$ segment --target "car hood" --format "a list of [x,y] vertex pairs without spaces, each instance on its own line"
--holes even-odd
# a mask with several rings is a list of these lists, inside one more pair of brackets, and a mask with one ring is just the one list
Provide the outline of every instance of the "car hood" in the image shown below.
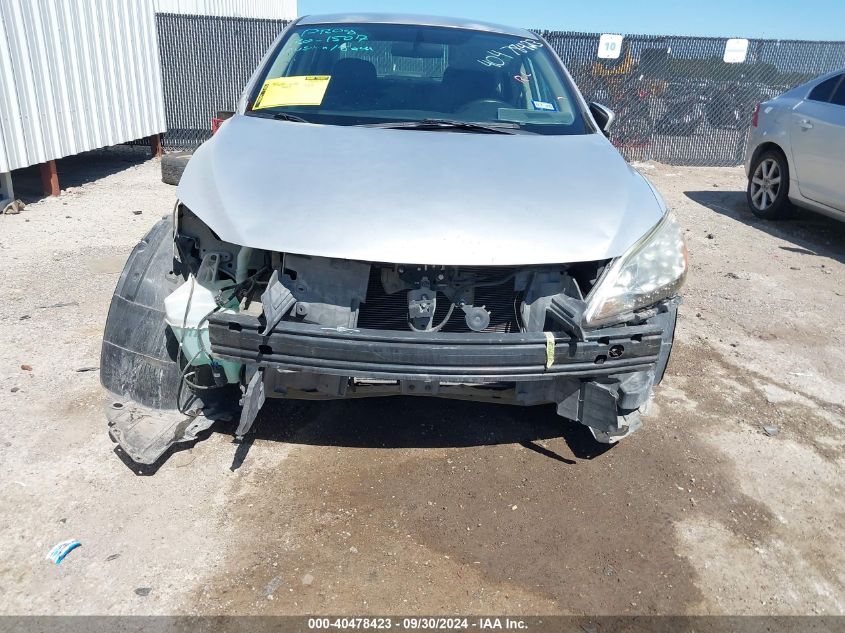
[[179,184],[179,199],[225,241],[266,250],[368,261],[446,265],[516,265],[595,261],[620,255],[658,222],[666,208],[646,180],[628,164],[602,135],[508,135],[317,125],[236,115],[194,153]]

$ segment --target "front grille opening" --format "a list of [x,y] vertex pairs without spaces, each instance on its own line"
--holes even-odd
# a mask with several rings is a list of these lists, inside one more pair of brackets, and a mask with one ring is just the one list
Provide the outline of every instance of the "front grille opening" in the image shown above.
[[[372,265],[365,303],[360,306],[357,324],[359,328],[404,331],[409,331],[408,318],[407,292],[403,290],[389,295],[385,293],[381,280],[380,268]],[[483,332],[512,333],[520,331],[516,314],[522,300],[521,293],[514,292],[514,282],[511,280],[497,286],[480,287],[476,289],[474,304],[478,306],[484,305],[491,314],[490,325]],[[466,324],[463,311],[457,306],[441,332],[467,333],[472,331]],[[487,278],[497,278],[504,277],[511,273],[512,269],[500,267],[468,268],[462,267],[461,270],[467,272],[477,272]],[[434,324],[439,324],[445,318],[451,304],[448,298],[438,292]]]

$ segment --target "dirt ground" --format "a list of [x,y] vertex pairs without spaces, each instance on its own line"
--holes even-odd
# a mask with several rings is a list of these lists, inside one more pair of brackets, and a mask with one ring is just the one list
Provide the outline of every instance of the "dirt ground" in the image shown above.
[[[251,441],[234,445],[229,425],[216,426],[206,440],[172,453],[158,468],[139,469],[122,460],[107,436],[98,371],[78,371],[99,365],[100,340],[112,290],[132,245],[173,205],[175,189],[159,182],[159,162],[113,152],[86,156],[67,168],[77,180],[60,197],[33,202],[19,215],[0,217],[0,250],[6,294],[0,314],[0,576],[0,612],[7,614],[279,614],[298,613],[721,614],[845,614],[844,479],[845,443],[845,226],[808,213],[778,224],[757,221],[745,207],[742,169],[638,165],[660,190],[687,230],[691,267],[673,355],[654,410],[636,435],[609,450],[598,448],[581,427],[559,420],[551,407],[525,408],[413,398],[324,403],[268,403]],[[83,542],[59,567],[44,559],[52,545],[70,537]],[[762,427],[778,427],[773,438]]]

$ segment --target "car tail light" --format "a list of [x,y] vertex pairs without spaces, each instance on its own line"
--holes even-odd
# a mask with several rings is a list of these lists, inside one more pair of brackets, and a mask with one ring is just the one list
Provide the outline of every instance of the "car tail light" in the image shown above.
[[759,103],[755,105],[752,116],[751,122],[751,126],[755,128],[758,127],[759,117],[760,105]]

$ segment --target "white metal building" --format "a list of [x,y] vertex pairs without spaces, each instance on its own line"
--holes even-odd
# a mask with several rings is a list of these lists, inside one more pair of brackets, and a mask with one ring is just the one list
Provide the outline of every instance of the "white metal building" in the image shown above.
[[0,187],[0,200],[11,197],[9,171],[37,164],[51,166],[55,177],[55,159],[106,146],[157,135],[166,130],[154,9],[152,2],[136,0],[0,0]]
[[237,17],[292,20],[297,16],[297,0],[155,0],[155,12],[160,13],[173,13]]

